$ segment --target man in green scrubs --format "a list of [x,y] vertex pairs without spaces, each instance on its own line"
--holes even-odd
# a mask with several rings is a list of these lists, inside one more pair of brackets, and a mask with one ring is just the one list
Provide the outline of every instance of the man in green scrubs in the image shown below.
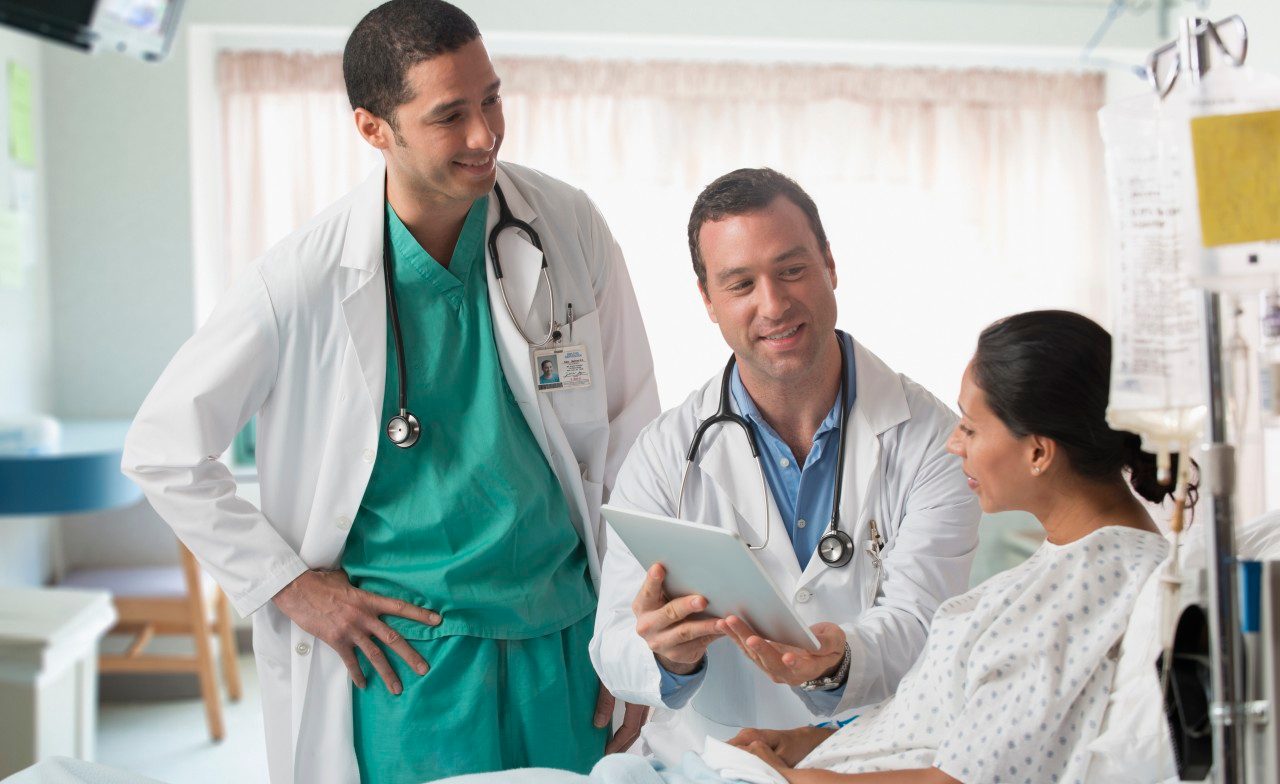
[[[608,742],[613,699],[601,689],[588,655],[596,602],[587,548],[573,522],[561,484],[510,387],[495,334],[493,310],[486,261],[487,223],[504,125],[498,81],[473,21],[457,8],[438,0],[394,0],[370,12],[352,34],[344,54],[344,71],[359,133],[387,158],[384,262],[391,269],[406,369],[400,378],[389,316],[381,423],[399,414],[400,384],[421,420],[421,436],[411,448],[401,448],[383,436],[337,572],[307,571],[275,596],[276,607],[339,652],[353,679],[352,736],[362,782],[409,784],[452,775],[524,767],[551,767],[586,772],[606,752],[626,748],[638,733],[644,709],[627,706],[623,728]],[[630,442],[642,422],[632,416],[622,437],[605,426],[598,435],[600,456]],[[564,230],[551,235],[552,207],[539,229],[563,242]],[[609,385],[614,368],[600,367],[595,384]],[[646,344],[636,367],[652,368]],[[634,370],[617,384],[636,384]],[[639,400],[653,392],[650,376]]]
[[[487,196],[472,204],[449,259],[432,259],[388,204],[387,221],[410,398],[417,409],[433,412],[416,447],[404,450],[381,438],[375,468],[347,542],[342,564],[354,586],[438,611],[444,622],[434,627],[395,617],[387,621],[432,667],[423,677],[415,677],[402,659],[392,656],[403,694],[376,687],[354,690],[354,736],[363,779],[370,782],[417,781],[423,771],[450,774],[533,766],[588,771],[604,750],[607,734],[592,724],[598,682],[585,652],[592,633],[595,601],[582,542],[573,527],[557,481],[508,388],[494,342],[485,269],[484,248]],[[389,360],[382,421],[398,414],[396,364]],[[413,728],[412,741],[386,727]],[[395,356],[389,328],[387,356]]]

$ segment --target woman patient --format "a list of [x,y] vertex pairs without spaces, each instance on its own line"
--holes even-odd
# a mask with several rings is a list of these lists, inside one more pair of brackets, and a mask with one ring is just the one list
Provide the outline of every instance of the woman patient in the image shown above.
[[959,401],[962,417],[949,441],[986,513],[1020,509],[1032,513],[1045,528],[1046,541],[1026,562],[941,605],[933,619],[926,648],[893,697],[869,709],[839,732],[815,728],[780,731],[745,730],[731,742],[761,756],[792,782],[880,782],[1075,781],[1085,774],[1084,746],[1098,731],[1112,678],[1114,653],[1141,585],[1167,555],[1167,544],[1125,481],[1126,468],[1133,490],[1149,501],[1161,502],[1169,491],[1155,481],[1155,458],[1140,451],[1138,436],[1112,430],[1105,422],[1111,358],[1110,335],[1084,316],[1060,311],[1040,311],[1011,316],[986,328],[964,376]]
[[[791,784],[926,782],[1069,782],[1083,780],[1087,763],[1085,746],[1098,732],[1111,683],[1115,654],[1141,586],[1167,555],[1167,545],[1131,488],[1149,501],[1161,502],[1169,491],[1156,482],[1154,458],[1141,452],[1137,436],[1112,430],[1105,421],[1111,360],[1110,335],[1084,316],[1060,311],[1041,311],[1009,316],[984,330],[963,378],[959,402],[962,417],[949,441],[986,513],[1020,509],[1032,513],[1045,528],[1046,540],[1026,562],[939,606],[923,653],[891,699],[871,707],[839,731],[811,726],[787,731],[746,729],[730,742],[762,758]],[[610,758],[599,764],[590,781],[666,782],[707,781],[693,759],[683,771],[655,771],[641,762]]]

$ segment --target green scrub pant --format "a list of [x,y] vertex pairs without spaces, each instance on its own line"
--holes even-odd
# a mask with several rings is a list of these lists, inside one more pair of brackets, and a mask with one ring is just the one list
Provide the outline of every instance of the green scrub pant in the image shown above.
[[530,767],[558,768],[586,774],[602,756],[609,729],[596,729],[592,724],[599,683],[587,654],[594,623],[594,612],[564,630],[533,639],[507,640],[460,636],[408,641],[431,665],[426,676],[418,676],[393,652],[384,648],[404,688],[399,697],[390,692],[363,656],[359,656],[368,685],[362,690],[353,686],[353,736],[362,781],[366,784],[415,784],[456,775]]

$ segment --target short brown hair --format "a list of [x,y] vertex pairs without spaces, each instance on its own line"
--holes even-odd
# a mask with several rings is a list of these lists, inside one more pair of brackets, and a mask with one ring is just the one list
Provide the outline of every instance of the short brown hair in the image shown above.
[[785,197],[804,213],[819,245],[820,251],[826,251],[828,242],[815,202],[794,180],[770,168],[742,168],[721,176],[704,188],[695,201],[688,224],[688,241],[694,270],[700,285],[705,291],[706,281],[706,268],[702,256],[698,238],[701,227],[707,222],[715,222],[730,216],[741,215],[763,209],[779,197]]

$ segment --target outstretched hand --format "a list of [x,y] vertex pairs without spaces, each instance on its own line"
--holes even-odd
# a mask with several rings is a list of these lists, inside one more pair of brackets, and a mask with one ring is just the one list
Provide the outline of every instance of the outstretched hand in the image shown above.
[[811,651],[766,639],[757,634],[747,622],[739,617],[731,615],[719,622],[716,628],[724,633],[767,675],[776,683],[796,686],[834,672],[842,662],[847,642],[844,630],[834,623],[819,623],[810,628],[821,644],[817,651]]

